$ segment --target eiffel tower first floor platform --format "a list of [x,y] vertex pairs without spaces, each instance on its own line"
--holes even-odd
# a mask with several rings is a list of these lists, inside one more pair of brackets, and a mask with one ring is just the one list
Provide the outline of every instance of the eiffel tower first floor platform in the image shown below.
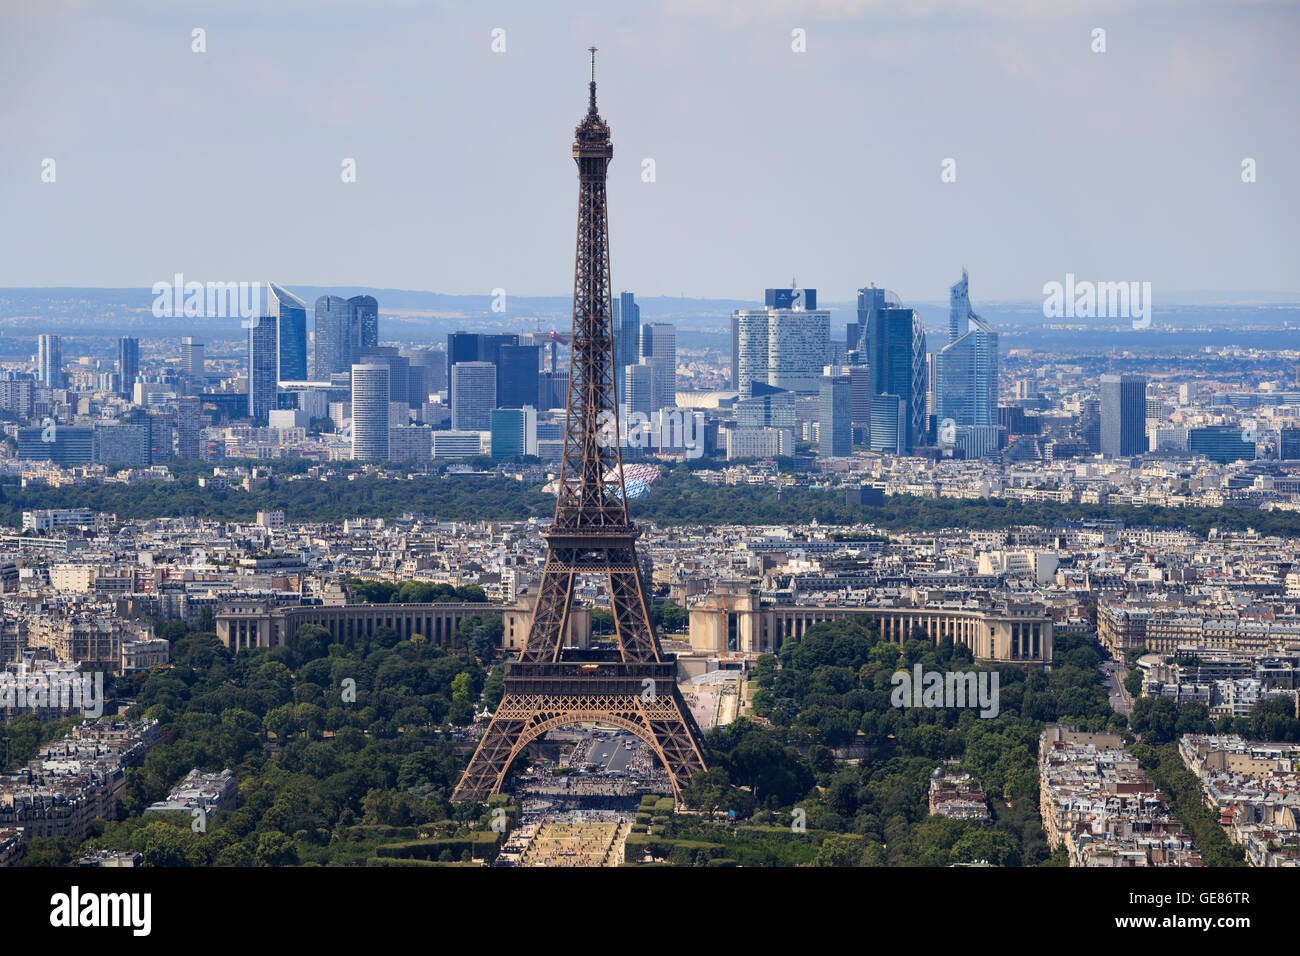
[[504,695],[461,780],[452,796],[453,802],[499,792],[515,759],[529,743],[552,729],[579,723],[598,723],[620,727],[642,739],[667,769],[675,799],[681,803],[681,789],[694,773],[705,768],[698,727],[677,687],[675,661],[655,662],[511,662],[506,665]]

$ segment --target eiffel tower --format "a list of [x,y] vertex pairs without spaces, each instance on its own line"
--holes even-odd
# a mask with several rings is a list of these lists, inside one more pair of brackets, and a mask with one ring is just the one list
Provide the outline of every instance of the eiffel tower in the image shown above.
[[[577,723],[603,723],[631,732],[645,742],[666,767],[676,800],[689,776],[704,767],[699,730],[677,687],[675,657],[663,653],[651,623],[635,545],[639,533],[628,517],[617,422],[606,196],[607,167],[613,152],[609,128],[597,112],[593,46],[588,113],[577,128],[572,153],[580,171],[570,375],[564,447],[554,521],[545,534],[548,553],[528,636],[517,661],[506,663],[504,696],[451,799],[458,801],[500,791],[512,763],[527,744],[552,729]],[[564,649],[576,577],[595,574],[606,580],[618,641],[618,653]]]

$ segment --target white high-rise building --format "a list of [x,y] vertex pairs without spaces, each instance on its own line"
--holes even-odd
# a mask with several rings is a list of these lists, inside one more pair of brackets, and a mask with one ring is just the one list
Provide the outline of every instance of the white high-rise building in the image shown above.
[[351,366],[352,459],[379,460],[389,458],[389,431],[390,367],[386,364],[359,364]]
[[52,334],[41,334],[38,338],[37,369],[37,380],[52,388],[64,388],[64,378],[60,336]]
[[624,393],[621,397],[620,412],[625,420],[634,413],[648,417],[653,410],[653,385],[652,378],[653,366],[643,363],[626,366],[623,378],[624,384]]
[[830,354],[829,335],[830,312],[815,308],[816,289],[767,289],[767,308],[752,310],[739,310],[733,314],[737,389],[742,399],[752,396],[754,382],[807,395],[819,394],[823,369]]

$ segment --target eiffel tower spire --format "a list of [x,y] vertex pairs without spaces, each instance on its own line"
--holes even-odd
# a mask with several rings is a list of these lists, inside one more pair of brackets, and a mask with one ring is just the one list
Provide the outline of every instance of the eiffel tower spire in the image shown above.
[[[518,661],[506,665],[504,697],[452,798],[458,800],[500,790],[512,762],[527,744],[549,730],[569,724],[598,722],[617,725],[641,737],[666,767],[675,795],[691,774],[704,767],[698,728],[677,688],[675,659],[663,654],[651,620],[635,544],[639,533],[629,518],[622,474],[615,381],[606,190],[607,168],[613,153],[609,128],[596,111],[593,46],[588,112],[576,130],[572,155],[578,167],[579,186],[570,371],[564,443],[554,522],[544,534],[549,548],[529,631]],[[595,652],[581,653],[565,649],[576,579],[582,575],[604,578],[615,622],[618,659]]]

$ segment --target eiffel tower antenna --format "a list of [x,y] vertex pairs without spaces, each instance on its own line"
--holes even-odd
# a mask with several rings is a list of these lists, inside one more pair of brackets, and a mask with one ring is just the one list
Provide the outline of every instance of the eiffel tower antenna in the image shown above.
[[[618,433],[618,405],[615,385],[606,189],[607,169],[613,151],[609,128],[596,110],[593,46],[589,111],[576,129],[572,155],[580,171],[570,375],[564,441],[554,521],[543,536],[549,547],[529,630],[518,659],[505,665],[505,693],[452,798],[457,801],[499,792],[515,759],[531,741],[560,726],[597,722],[617,726],[641,738],[666,768],[676,800],[691,774],[705,768],[699,730],[677,687],[675,658],[663,653],[650,619],[646,592],[635,544],[639,532],[628,516]],[[566,647],[576,578],[584,576],[603,577],[613,613],[618,651],[580,651]]]

